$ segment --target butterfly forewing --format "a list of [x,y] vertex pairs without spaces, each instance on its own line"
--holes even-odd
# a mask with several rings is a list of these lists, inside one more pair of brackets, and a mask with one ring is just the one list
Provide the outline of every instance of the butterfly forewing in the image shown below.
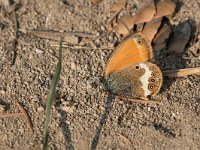
[[128,37],[121,42],[118,46],[109,60],[105,70],[105,74],[106,76],[111,73],[117,71],[118,71],[132,64],[135,64],[139,62],[143,62],[152,61],[152,49],[149,42],[146,38],[142,33],[138,32],[138,33],[133,34]]

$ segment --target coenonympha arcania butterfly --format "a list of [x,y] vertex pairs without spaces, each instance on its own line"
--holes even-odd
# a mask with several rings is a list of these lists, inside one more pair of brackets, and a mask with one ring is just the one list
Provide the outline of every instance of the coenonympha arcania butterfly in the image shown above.
[[104,72],[106,85],[107,90],[113,94],[120,96],[130,97],[142,99],[147,99],[148,96],[153,96],[157,94],[161,88],[163,79],[161,70],[156,64],[152,63],[153,54],[151,45],[143,33],[139,32],[130,35],[121,42],[117,47],[110,58],[107,64]]

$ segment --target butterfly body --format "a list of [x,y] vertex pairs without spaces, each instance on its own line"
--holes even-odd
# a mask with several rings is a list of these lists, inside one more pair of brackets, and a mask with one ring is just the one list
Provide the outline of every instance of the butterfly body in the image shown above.
[[127,38],[118,46],[109,60],[105,70],[105,76],[106,86],[107,90],[116,95],[123,96],[145,99],[150,95],[154,96],[158,93],[161,87],[163,78],[162,77],[162,73],[157,65],[152,63],[152,49],[148,41],[142,33],[138,33],[131,35]]

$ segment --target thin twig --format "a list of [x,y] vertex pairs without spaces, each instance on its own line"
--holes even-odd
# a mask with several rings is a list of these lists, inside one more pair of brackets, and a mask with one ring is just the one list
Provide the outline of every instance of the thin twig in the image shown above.
[[17,101],[18,108],[19,106],[20,111],[23,115],[26,120],[27,126],[27,127],[31,132],[32,134],[33,132],[33,127],[30,117],[25,110],[22,105],[18,102]]
[[141,103],[146,105],[147,104],[151,104],[149,103],[153,104],[157,104],[162,105],[162,103],[158,101],[151,100],[145,99],[139,99],[130,97],[122,96],[114,96],[121,99],[126,99],[131,102],[137,103]]
[[184,77],[190,75],[198,74],[199,76],[200,72],[200,67],[195,67],[197,68],[190,68],[182,69],[172,70],[168,70],[162,71],[164,75],[164,76],[168,76],[169,78],[180,77]]
[[[85,46],[77,46],[79,45],[72,46],[64,44],[63,47],[65,48],[78,49],[84,49],[89,50],[93,49],[96,50],[94,49],[103,50],[112,50],[115,48],[113,47],[105,47],[107,46],[103,47],[104,46],[97,48],[91,47],[87,46],[89,47]],[[50,46],[55,47],[59,47],[59,45],[57,44],[53,44]]]
[[5,118],[14,117],[18,117],[24,114],[20,113],[12,113],[10,114],[6,114],[0,115],[0,118]]
[[125,141],[127,142],[125,143],[129,143],[130,145],[134,144],[127,138],[129,137],[122,135],[124,134],[119,133],[118,135]]
[[12,42],[10,47],[11,49],[10,50],[12,54],[11,61],[11,66],[14,65],[16,58],[16,54],[17,40],[19,36],[18,35],[18,28],[17,17],[15,12],[13,12],[13,21],[15,33],[15,37]]
[[74,36],[85,38],[89,38],[92,39],[96,38],[96,35],[90,33],[74,32],[65,32],[49,31],[41,31],[37,30],[25,29],[17,29],[23,33],[32,35],[42,38],[48,39],[52,39],[57,41],[61,38],[59,37]]

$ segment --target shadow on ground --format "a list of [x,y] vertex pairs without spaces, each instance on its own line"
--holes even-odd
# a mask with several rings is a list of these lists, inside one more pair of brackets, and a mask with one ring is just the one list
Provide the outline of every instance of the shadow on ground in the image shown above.
[[74,150],[74,146],[72,145],[72,141],[71,134],[69,126],[66,121],[67,120],[67,116],[66,113],[60,112],[59,111],[60,115],[60,125],[62,129],[63,134],[65,139],[66,150]]
[[96,133],[93,139],[91,147],[91,150],[95,150],[99,141],[101,131],[103,127],[106,122],[107,119],[112,106],[112,103],[114,99],[114,96],[112,94],[108,94],[108,96],[107,100],[105,104],[105,110],[101,117],[100,122],[99,120],[99,124],[96,129]]

